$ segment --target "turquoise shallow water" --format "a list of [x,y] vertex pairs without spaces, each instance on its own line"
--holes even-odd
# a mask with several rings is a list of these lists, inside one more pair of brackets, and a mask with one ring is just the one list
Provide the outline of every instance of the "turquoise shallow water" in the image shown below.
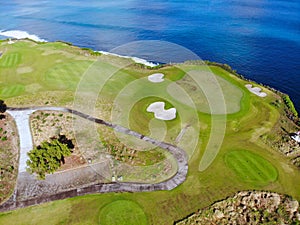
[[249,78],[273,87],[289,94],[294,102],[299,112],[300,109],[300,22],[300,2],[296,0],[285,1],[281,0],[247,0],[243,1],[233,0],[208,0],[200,1],[192,0],[188,1],[168,0],[141,1],[128,0],[111,2],[107,0],[101,1],[92,0],[88,2],[76,0],[67,0],[63,1],[53,0],[35,1],[31,0],[25,1],[18,0],[2,2],[0,8],[0,30],[21,30],[38,36],[49,41],[60,40],[71,42],[76,45],[92,48],[98,50],[108,51],[120,45],[139,40],[162,40],[172,42],[185,47],[196,53],[200,58],[229,64],[240,73]]

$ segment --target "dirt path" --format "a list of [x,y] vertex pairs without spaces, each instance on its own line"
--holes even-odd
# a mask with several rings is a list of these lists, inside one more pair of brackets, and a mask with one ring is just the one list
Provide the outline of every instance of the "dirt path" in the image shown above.
[[[173,189],[185,181],[188,170],[188,166],[187,155],[183,149],[165,142],[161,142],[138,133],[122,126],[110,123],[75,110],[61,107],[38,107],[16,108],[9,107],[8,112],[13,116],[16,121],[20,139],[20,163],[19,174],[17,182],[18,184],[15,190],[15,194],[6,202],[0,206],[0,211],[6,211],[18,208],[42,203],[55,200],[78,196],[91,193],[126,192],[140,192],[162,190],[169,190]],[[29,118],[30,114],[39,110],[47,110],[68,112],[93,122],[113,128],[115,131],[130,135],[160,147],[171,153],[176,160],[178,165],[178,171],[174,176],[163,182],[151,184],[117,182],[107,183],[98,183],[79,188],[79,187],[62,191],[54,194],[45,194],[39,197],[20,200],[16,199],[16,196],[18,191],[18,187],[23,186],[19,183],[22,175],[27,174],[24,170],[26,166],[27,152],[32,149],[32,138],[29,123]]]

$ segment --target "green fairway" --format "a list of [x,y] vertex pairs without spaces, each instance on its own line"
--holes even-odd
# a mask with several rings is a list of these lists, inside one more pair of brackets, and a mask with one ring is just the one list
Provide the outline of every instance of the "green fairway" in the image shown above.
[[272,164],[262,157],[249,151],[245,150],[236,150],[227,153],[225,157],[225,161],[229,168],[233,170],[239,177],[242,181],[258,184],[266,184],[275,181],[277,178],[278,174],[276,170]]
[[[63,43],[58,42],[54,43],[37,44],[30,41],[17,41],[16,43],[9,45],[5,43],[1,43],[0,50],[4,53],[0,59],[0,97],[6,100],[8,104],[13,105],[17,103],[20,107],[20,102],[24,106],[32,105],[32,102],[37,101],[37,94],[41,99],[41,96],[48,96],[52,94],[49,92],[60,91],[55,93],[52,103],[57,104],[60,102],[66,103],[65,96],[70,96],[70,93],[65,93],[70,91],[74,92],[78,83],[86,70],[94,61],[93,57],[84,57],[78,52],[79,48],[73,48]],[[45,99],[45,101],[49,101],[49,99]],[[26,96],[24,98],[20,96]]]
[[[11,212],[0,213],[0,224],[41,224],[171,224],[202,208],[242,190],[265,190],[290,195],[299,201],[300,197],[300,176],[299,169],[291,163],[291,160],[266,141],[266,136],[271,135],[277,138],[281,138],[282,129],[279,125],[280,133],[273,130],[279,121],[292,127],[294,126],[284,113],[284,105],[277,94],[257,84],[254,86],[261,87],[268,95],[264,99],[252,94],[245,88],[245,84],[254,83],[244,80],[217,66],[174,64],[150,69],[136,64],[117,67],[118,64],[122,65],[130,60],[110,56],[111,62],[105,58],[94,56],[79,48],[56,42],[40,44],[25,40],[9,45],[5,42],[0,42],[0,51],[4,52],[0,60],[0,98],[5,100],[6,104],[11,107],[44,106],[61,106],[71,108],[109,122],[123,126],[142,134],[180,147],[188,154],[188,174],[185,181],[173,190],[148,192],[92,194],[19,209]],[[77,143],[82,138],[88,144],[77,150],[90,157],[98,157],[99,152],[104,151],[100,146],[100,139],[110,144],[112,153],[106,157],[120,157],[113,159],[111,171],[116,170],[118,175],[122,175],[123,180],[117,182],[161,182],[173,176],[177,170],[174,159],[169,159],[164,149],[159,149],[137,138],[115,132],[110,128],[100,125],[92,135],[84,130],[94,131],[95,127],[92,122],[76,119],[78,125],[74,130],[78,132]],[[146,111],[150,103],[161,101],[166,103],[166,109],[176,107],[176,118],[169,121],[155,119],[154,114]],[[160,83],[153,83],[148,80],[148,75],[163,72],[165,80]],[[205,166],[200,167],[203,158],[207,158]],[[133,148],[127,148],[126,144],[132,144]]]
[[10,53],[4,56],[0,59],[0,67],[9,67],[7,68],[13,67],[17,65],[21,62],[21,54],[18,52],[12,52],[14,53]]
[[[192,100],[196,106],[197,110],[204,113],[215,114],[231,114],[239,112],[241,108],[240,106],[243,95],[242,90],[237,86],[232,83],[232,79],[228,76],[225,77],[219,76],[223,74],[218,71],[214,74],[217,76],[212,76],[212,71],[208,70],[207,66],[190,66],[182,65],[178,67],[181,68],[185,71],[187,75],[177,82],[170,85],[167,90],[169,94],[175,98],[183,104],[191,106],[186,102],[186,98],[182,93],[178,93],[178,89],[175,85],[182,87]],[[222,108],[222,104],[226,104],[226,109]]]
[[99,220],[99,224],[104,225],[144,225],[148,224],[147,222],[147,218],[144,212],[141,207],[137,204],[131,201],[123,200],[120,200],[113,202],[103,207],[100,212]]
[[75,62],[65,63],[59,64],[51,68],[45,73],[44,84],[46,86],[52,89],[60,89],[64,90],[66,89],[75,90],[76,86],[77,86],[80,79],[80,78],[86,70],[91,63],[92,62],[86,61],[79,61]]
[[1,88],[0,94],[0,98],[7,98],[22,95],[25,90],[25,89],[24,85],[18,84],[14,85],[5,86],[2,90]]
[[[152,103],[161,101],[165,102],[165,109],[169,109],[174,107],[174,106],[164,99],[155,97],[147,97],[137,102],[133,107],[130,112],[129,118],[129,122],[130,128],[139,132],[145,135],[151,135],[156,138],[159,139],[159,138],[163,132],[163,129],[166,128],[169,133],[169,137],[171,137],[178,133],[178,130],[180,130],[180,115],[178,112],[176,118],[172,120],[168,121],[163,121],[155,119],[154,114],[146,111],[148,106]],[[152,133],[150,132],[151,126],[152,123],[155,126],[152,126],[155,130],[159,128],[158,132],[153,131]],[[172,134],[172,130],[176,132]]]
[[[68,215],[71,209],[71,205],[70,202],[65,202],[63,207],[56,207],[57,203],[53,202],[53,207],[55,207],[51,210],[48,209],[49,205],[47,204],[37,208],[28,207],[26,211],[23,213],[17,215],[12,212],[9,212],[5,214],[0,215],[0,224],[11,225],[27,225],[32,224],[36,225],[41,224],[52,224],[50,225],[59,224],[67,224],[65,223],[69,220],[64,216]],[[44,214],[46,213],[49,217],[39,216]]]

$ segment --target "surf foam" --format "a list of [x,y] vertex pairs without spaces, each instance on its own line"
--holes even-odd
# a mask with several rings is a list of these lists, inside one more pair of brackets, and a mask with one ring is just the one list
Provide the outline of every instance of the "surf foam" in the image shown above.
[[3,36],[11,38],[19,39],[23,39],[27,38],[33,40],[37,42],[48,42],[44,39],[42,39],[36,35],[30,34],[25,31],[17,30],[10,30],[8,31],[0,31],[0,35]]
[[122,58],[131,59],[135,62],[141,64],[151,67],[154,67],[158,65],[158,64],[151,62],[147,61],[147,60],[136,57],[129,56],[119,55],[117,54],[104,51],[97,51],[100,53],[105,55],[109,55],[118,57]]

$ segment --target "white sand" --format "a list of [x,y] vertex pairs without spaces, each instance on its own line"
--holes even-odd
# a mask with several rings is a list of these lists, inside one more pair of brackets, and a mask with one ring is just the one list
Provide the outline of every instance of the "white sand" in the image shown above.
[[156,74],[149,75],[148,78],[149,81],[155,83],[159,83],[164,81],[163,76],[164,78],[164,74],[160,73],[154,73]]
[[147,109],[147,112],[153,112],[156,119],[165,120],[172,120],[176,118],[176,110],[175,108],[171,108],[167,110],[164,109],[165,105],[165,103],[163,102],[156,102],[151,104],[150,104]]
[[266,97],[267,95],[266,93],[261,91],[261,88],[257,87],[254,87],[250,84],[246,84],[245,87],[251,92],[256,95],[260,97]]

